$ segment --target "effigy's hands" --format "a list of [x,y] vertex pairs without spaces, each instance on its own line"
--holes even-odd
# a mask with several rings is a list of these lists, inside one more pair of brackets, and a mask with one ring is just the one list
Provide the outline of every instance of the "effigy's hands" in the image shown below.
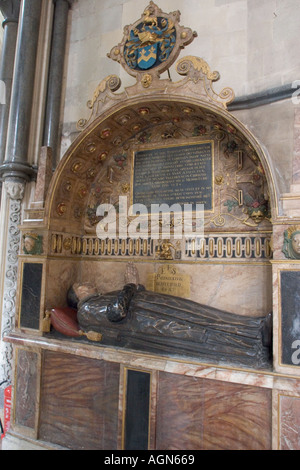
[[125,276],[124,278],[125,284],[133,284],[138,285],[139,283],[139,275],[136,267],[134,263],[133,262],[129,262],[126,267]]
[[131,300],[134,295],[138,290],[138,287],[134,283],[130,283],[125,285],[121,291],[116,295],[116,299],[107,306],[107,310],[106,315],[109,321],[114,322],[119,322],[126,318]]

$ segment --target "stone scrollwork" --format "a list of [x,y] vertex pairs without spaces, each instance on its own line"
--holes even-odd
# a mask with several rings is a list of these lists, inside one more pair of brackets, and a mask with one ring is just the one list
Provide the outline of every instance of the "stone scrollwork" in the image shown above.
[[92,99],[87,102],[87,107],[92,110],[91,116],[87,119],[81,118],[77,123],[77,129],[81,130],[85,129],[89,123],[93,121],[93,120],[97,115],[99,111],[98,108],[101,103],[103,104],[111,99],[116,99],[116,97],[112,94],[119,89],[121,85],[121,81],[119,77],[115,75],[110,75],[102,80],[99,84],[94,92]]
[[[1,338],[8,334],[13,329],[15,317],[16,309],[17,272],[18,268],[18,256],[20,245],[20,232],[19,227],[21,220],[21,203],[24,195],[25,183],[10,181],[4,183],[9,199],[9,217],[7,231],[8,236],[6,257],[4,261],[5,263],[5,274],[3,291],[2,310],[2,317]],[[1,342],[0,354],[2,357],[0,361],[1,368],[0,371],[0,382],[10,383],[11,377],[11,366],[13,355],[12,345],[7,343]]]
[[208,64],[201,58],[193,56],[186,56],[178,61],[176,67],[177,72],[181,75],[187,76],[188,80],[192,80],[195,84],[199,84],[205,90],[203,90],[207,97],[215,103],[223,107],[227,108],[227,105],[233,101],[235,97],[234,91],[231,88],[227,87],[221,90],[220,94],[215,93],[212,87],[212,82],[218,81],[220,78],[219,72],[215,71],[212,72]]

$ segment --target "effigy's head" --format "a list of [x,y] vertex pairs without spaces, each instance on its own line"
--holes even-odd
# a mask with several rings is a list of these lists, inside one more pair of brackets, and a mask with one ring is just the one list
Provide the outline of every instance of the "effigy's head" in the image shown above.
[[93,284],[89,283],[74,283],[69,289],[67,293],[67,302],[69,307],[76,308],[77,310],[78,304],[79,302],[86,298],[90,296],[98,293],[97,289]]

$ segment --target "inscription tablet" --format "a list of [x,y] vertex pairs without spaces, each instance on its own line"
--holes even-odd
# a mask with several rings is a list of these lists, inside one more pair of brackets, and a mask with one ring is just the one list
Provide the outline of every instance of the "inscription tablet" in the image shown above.
[[196,204],[204,204],[204,210],[209,211],[213,210],[213,151],[214,153],[213,141],[206,141],[200,143],[181,146],[174,146],[144,150],[135,152],[134,157],[132,189],[132,204],[142,204],[146,206],[149,212],[151,208],[151,204],[167,204],[170,206],[174,204],[180,204],[183,209],[183,204],[193,204],[192,210],[196,210]]

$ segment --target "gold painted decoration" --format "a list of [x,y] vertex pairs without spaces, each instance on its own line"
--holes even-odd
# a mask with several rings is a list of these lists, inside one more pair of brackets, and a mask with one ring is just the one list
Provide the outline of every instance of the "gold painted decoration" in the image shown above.
[[97,160],[100,162],[104,162],[106,159],[108,155],[108,153],[109,152],[106,151],[102,152],[98,155]]
[[[199,94],[204,94],[208,100],[217,105],[225,108],[226,110],[228,104],[232,102],[235,96],[233,91],[230,87],[224,88],[218,95],[213,89],[212,83],[220,79],[220,74],[216,71],[212,72],[208,64],[201,58],[193,56],[188,56],[179,60],[176,66],[177,72],[181,75],[187,76],[187,80],[192,82],[195,86],[195,92],[197,88]],[[233,126],[229,126],[227,130],[230,132],[234,132]]]
[[75,174],[79,173],[82,169],[83,165],[83,163],[79,161],[78,161],[74,162],[74,163],[71,168],[71,171]]
[[56,209],[59,216],[63,216],[65,213],[67,209],[67,208],[66,204],[62,202],[57,205],[57,209]]

